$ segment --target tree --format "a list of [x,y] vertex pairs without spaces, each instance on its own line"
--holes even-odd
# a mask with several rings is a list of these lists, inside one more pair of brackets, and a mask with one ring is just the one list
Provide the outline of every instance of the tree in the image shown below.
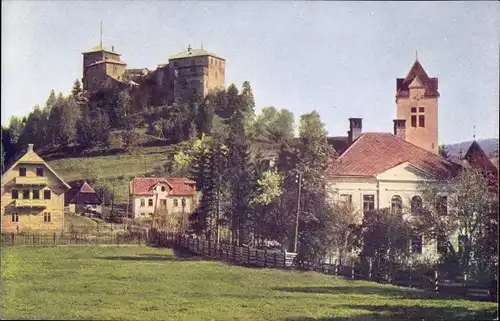
[[253,132],[255,117],[255,103],[253,94],[250,82],[244,81],[242,85],[241,97],[241,101],[245,120],[245,132],[249,138],[253,136]]
[[438,150],[439,155],[444,158],[447,159],[450,157],[448,148],[444,145],[439,145]]
[[331,223],[330,227],[331,231],[331,240],[332,248],[336,250],[339,265],[343,265],[343,259],[350,253],[351,253],[361,245],[359,241],[360,223],[362,220],[362,213],[354,208],[351,203],[332,203],[330,206],[330,215]]
[[369,212],[364,214],[362,226],[362,250],[360,256],[366,261],[374,263],[374,266],[377,271],[385,272],[386,278],[391,279],[391,268],[393,264],[402,263],[406,262],[410,254],[409,241],[412,234],[411,227],[408,221],[404,219],[402,211],[394,211],[387,209],[382,209]]
[[266,107],[261,109],[261,114],[257,118],[254,124],[254,130],[256,137],[260,137],[279,142],[283,140],[288,140],[294,137],[294,117],[292,113],[285,109],[278,110],[274,107]]
[[89,109],[87,106],[83,106],[81,110],[81,115],[76,124],[77,142],[81,147],[85,149],[90,147],[92,143],[94,137],[93,126],[91,117]]
[[[479,170],[472,168],[466,168],[453,177],[433,182],[424,182],[419,185],[423,200],[423,208],[416,217],[415,225],[418,232],[431,239],[443,239],[452,255],[458,255],[462,271],[467,275],[477,275],[488,264],[490,268],[496,264],[489,258],[496,253],[488,253],[484,250],[488,248],[498,251],[493,247],[489,246],[486,238],[498,237],[498,211],[497,206],[498,194],[492,192],[488,182],[488,178]],[[456,251],[450,238],[458,236],[459,242],[458,251]]]
[[329,221],[329,209],[326,203],[326,189],[325,172],[329,165],[332,153],[332,149],[327,142],[327,133],[318,113],[314,112],[300,116],[299,137],[297,146],[298,156],[298,161],[296,169],[301,175],[303,179],[300,207],[299,228],[299,236],[300,242],[299,253],[299,257],[305,259],[317,259],[326,254],[327,248],[327,243],[325,230],[329,228],[326,223]]

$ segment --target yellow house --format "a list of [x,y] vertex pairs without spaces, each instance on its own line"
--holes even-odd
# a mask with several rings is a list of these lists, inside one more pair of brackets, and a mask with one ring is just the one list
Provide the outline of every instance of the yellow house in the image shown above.
[[2,175],[1,190],[1,232],[48,231],[61,231],[64,227],[64,194],[70,187],[44,160],[33,151],[33,145],[29,143],[27,151],[16,163]]

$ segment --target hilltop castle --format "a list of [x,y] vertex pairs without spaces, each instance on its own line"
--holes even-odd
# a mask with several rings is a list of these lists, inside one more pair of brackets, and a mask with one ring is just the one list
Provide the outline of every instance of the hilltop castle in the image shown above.
[[110,50],[102,45],[102,32],[100,45],[83,52],[83,89],[88,92],[93,92],[105,88],[138,88],[147,84],[147,89],[152,95],[153,105],[172,104],[175,100],[190,96],[195,90],[204,97],[211,91],[225,86],[225,59],[203,49],[192,49],[190,45],[187,50],[171,56],[166,64],[160,64],[152,70],[146,68],[138,69],[126,69],[127,64],[121,58],[121,54],[117,52],[113,45]]

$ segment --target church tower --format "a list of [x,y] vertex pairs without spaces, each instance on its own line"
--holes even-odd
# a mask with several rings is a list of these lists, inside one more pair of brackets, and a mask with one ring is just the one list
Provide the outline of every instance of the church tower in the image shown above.
[[406,120],[405,137],[406,140],[431,152],[438,154],[438,100],[439,96],[438,87],[438,78],[430,78],[425,71],[417,58],[405,78],[397,78],[396,98],[397,112],[397,120]]

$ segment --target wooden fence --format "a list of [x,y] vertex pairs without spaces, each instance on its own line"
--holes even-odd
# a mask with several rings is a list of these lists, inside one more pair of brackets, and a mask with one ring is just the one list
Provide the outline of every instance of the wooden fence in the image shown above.
[[28,245],[35,246],[47,246],[70,245],[117,245],[126,244],[147,245],[147,233],[143,232],[134,232],[118,233],[116,232],[102,233],[98,235],[94,234],[77,232],[70,233],[66,232],[58,233],[2,233],[0,237],[0,244],[3,246]]
[[149,243],[155,246],[164,247],[177,246],[187,251],[192,254],[206,258],[224,260],[239,265],[256,267],[283,268],[287,269],[294,267],[294,253],[286,253],[274,250],[265,250],[253,249],[249,247],[240,247],[229,244],[218,244],[214,241],[203,239],[198,237],[194,237],[167,232],[154,229],[149,230]]
[[177,246],[193,254],[206,258],[224,260],[234,264],[255,267],[259,267],[306,270],[358,280],[365,280],[433,291],[437,293],[444,293],[449,295],[466,296],[470,298],[485,300],[496,300],[497,290],[474,281],[464,282],[453,282],[441,279],[437,270],[430,273],[420,273],[416,271],[404,271],[396,270],[391,273],[391,277],[387,279],[385,274],[379,271],[372,271],[364,269],[357,265],[344,266],[324,263],[316,264],[309,262],[297,262],[294,253],[286,253],[274,250],[261,250],[248,247],[239,247],[228,244],[218,244],[210,240],[167,232],[155,229],[151,229],[148,234],[150,244],[161,247],[168,247]]

